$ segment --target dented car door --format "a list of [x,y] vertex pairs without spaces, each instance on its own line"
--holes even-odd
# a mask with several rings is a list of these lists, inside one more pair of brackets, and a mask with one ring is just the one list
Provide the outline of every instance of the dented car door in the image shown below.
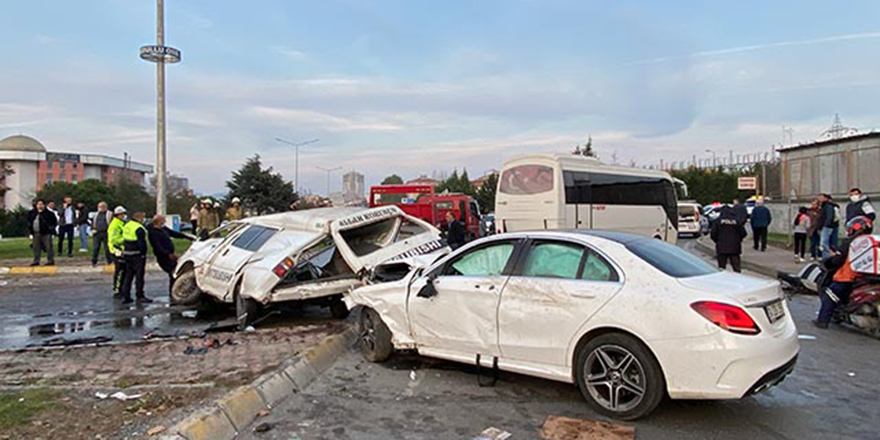
[[568,365],[567,352],[578,329],[622,287],[620,273],[607,259],[589,247],[579,243],[569,241],[537,239],[529,242],[523,255],[504,289],[498,310],[499,330],[499,343],[503,358],[552,365]]
[[238,271],[262,245],[266,243],[278,230],[258,225],[250,225],[231,240],[227,240],[214,256],[209,264],[203,267],[203,284],[209,287],[214,294],[222,299],[232,290],[232,284]]
[[456,356],[474,360],[476,354],[488,359],[499,354],[498,343],[497,310],[500,297],[506,283],[517,240],[498,240],[468,250],[451,258],[448,262],[412,283],[408,304],[408,312],[412,336],[423,354],[433,353],[442,356]]

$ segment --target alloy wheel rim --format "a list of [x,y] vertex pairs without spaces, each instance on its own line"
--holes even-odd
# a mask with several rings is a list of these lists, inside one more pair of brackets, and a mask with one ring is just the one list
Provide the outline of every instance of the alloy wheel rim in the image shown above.
[[375,324],[369,314],[363,314],[363,328],[362,341],[364,346],[367,350],[372,351],[375,349]]
[[595,348],[587,357],[584,367],[583,377],[588,392],[596,403],[604,408],[616,412],[625,412],[631,410],[640,404],[644,398],[647,386],[644,368],[632,352],[621,346],[608,344]]

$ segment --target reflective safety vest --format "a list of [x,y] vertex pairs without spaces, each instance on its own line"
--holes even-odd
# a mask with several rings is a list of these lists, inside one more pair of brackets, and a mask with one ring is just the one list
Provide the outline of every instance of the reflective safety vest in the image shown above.
[[[146,254],[146,238],[147,231],[143,224],[133,220],[126,223],[123,229],[122,235],[123,239],[123,247],[125,255]],[[142,230],[144,235],[144,245],[143,249],[139,248],[138,243],[138,237],[137,235],[139,230]]]
[[123,232],[126,222],[116,217],[114,217],[109,224],[107,232],[108,236],[108,248],[115,256],[121,256],[123,251]]

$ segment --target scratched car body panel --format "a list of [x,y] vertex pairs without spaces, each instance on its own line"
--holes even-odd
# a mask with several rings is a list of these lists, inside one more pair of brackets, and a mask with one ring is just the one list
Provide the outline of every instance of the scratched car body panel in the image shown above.
[[[726,399],[749,395],[765,375],[793,363],[799,349],[796,329],[789,314],[771,323],[764,314],[764,305],[781,299],[778,282],[720,271],[671,245],[635,235],[593,231],[541,231],[494,235],[473,242],[435,261],[423,259],[405,276],[393,282],[358,287],[344,297],[349,307],[361,306],[375,311],[390,331],[395,349],[416,349],[419,354],[492,368],[494,362],[501,369],[571,383],[576,382],[578,351],[593,335],[612,332],[632,336],[651,351],[663,373],[666,393],[673,398]],[[761,331],[756,335],[733,334],[692,309],[692,304],[704,301],[732,304],[749,314]],[[685,254],[700,271],[687,274],[669,274],[634,252],[635,244]],[[779,372],[782,378],[789,370]]]
[[283,213],[249,218],[223,226],[212,232],[209,239],[195,243],[178,261],[177,275],[189,270],[194,271],[197,283],[202,292],[222,302],[232,302],[236,291],[244,298],[249,298],[264,304],[285,301],[310,299],[339,295],[361,284],[370,270],[382,262],[399,260],[416,255],[440,251],[445,248],[438,230],[429,224],[405,214],[395,206],[371,209],[363,208],[326,208]]

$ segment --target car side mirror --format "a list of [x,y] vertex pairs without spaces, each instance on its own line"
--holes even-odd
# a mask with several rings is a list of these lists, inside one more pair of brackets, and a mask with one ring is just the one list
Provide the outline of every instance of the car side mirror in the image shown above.
[[421,288],[417,294],[417,297],[424,298],[431,298],[438,295],[438,293],[434,284],[434,277],[429,276],[426,281],[426,284]]

